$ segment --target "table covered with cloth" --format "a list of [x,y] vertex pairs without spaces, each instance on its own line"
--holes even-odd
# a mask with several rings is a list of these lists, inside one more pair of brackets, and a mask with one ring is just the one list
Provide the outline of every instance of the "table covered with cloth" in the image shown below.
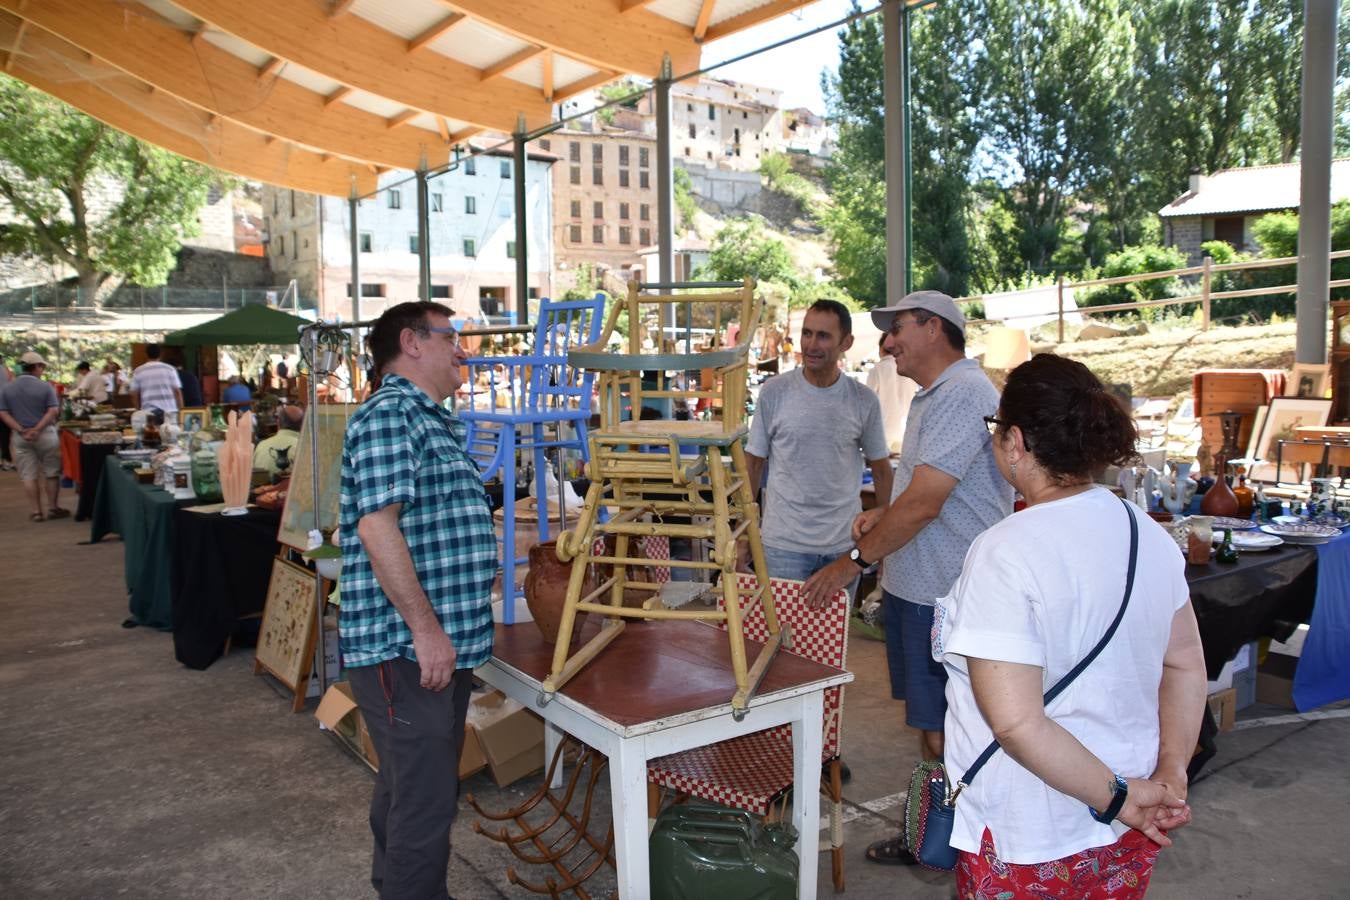
[[172,626],[170,563],[173,551],[173,511],[178,507],[197,504],[196,499],[176,501],[171,494],[157,487],[138,484],[132,472],[126,469],[118,457],[106,458],[92,513],[90,543],[96,543],[109,533],[119,534],[124,544],[125,581],[129,595],[130,617],[135,624],[167,630]]
[[175,547],[172,557],[172,616],[175,659],[192,669],[205,669],[221,656],[226,641],[231,635],[240,619],[263,611],[277,547],[280,512],[249,507],[246,516],[221,516],[217,506],[177,509],[173,515]]
[[1186,574],[1199,624],[1209,678],[1214,678],[1244,643],[1261,638],[1287,639],[1301,622],[1310,624],[1295,674],[1293,696],[1296,707],[1302,712],[1350,697],[1350,533],[1344,533],[1325,544],[1314,547],[1283,546],[1272,552],[1243,554],[1236,565],[1187,565]]

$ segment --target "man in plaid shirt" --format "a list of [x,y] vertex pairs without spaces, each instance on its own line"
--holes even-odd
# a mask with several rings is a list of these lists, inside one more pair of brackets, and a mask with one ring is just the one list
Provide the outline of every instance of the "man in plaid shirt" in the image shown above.
[[372,883],[381,898],[444,900],[450,850],[449,837],[458,799],[458,762],[474,668],[490,658],[493,635],[490,589],[498,564],[495,531],[477,468],[464,451],[462,423],[440,405],[460,387],[460,368],[466,356],[449,321],[452,310],[434,302],[408,302],[387,309],[372,329],[367,340],[382,385],[352,416],[346,430],[342,457],[340,531],[344,563],[341,578],[340,649],[380,763],[369,815],[374,839]]

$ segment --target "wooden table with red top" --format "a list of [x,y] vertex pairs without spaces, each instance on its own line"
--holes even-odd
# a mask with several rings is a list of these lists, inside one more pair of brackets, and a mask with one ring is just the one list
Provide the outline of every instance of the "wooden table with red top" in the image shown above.
[[[785,653],[777,654],[742,720],[735,719],[730,701],[735,690],[726,631],[696,621],[628,622],[625,632],[542,706],[537,705],[543,679],[549,674],[553,651],[533,623],[496,626],[494,657],[475,672],[482,680],[537,712],[551,727],[551,743],[556,742],[558,728],[608,756],[619,897],[641,897],[650,894],[648,849],[647,760],[789,723],[793,725],[794,787],[793,822],[799,834],[799,897],[816,896],[824,690],[853,681],[853,674]],[[747,656],[753,659],[760,645],[747,639]],[[597,626],[594,616],[582,635],[583,642]]]

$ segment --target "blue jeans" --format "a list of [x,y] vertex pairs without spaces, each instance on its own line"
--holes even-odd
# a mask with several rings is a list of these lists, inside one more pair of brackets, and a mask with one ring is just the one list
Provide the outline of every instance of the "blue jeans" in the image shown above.
[[[841,554],[820,554],[776,548],[765,545],[764,550],[768,571],[771,578],[805,581],[813,574],[836,560]],[[860,575],[854,578],[847,588],[851,600],[855,597],[858,584],[860,579]]]

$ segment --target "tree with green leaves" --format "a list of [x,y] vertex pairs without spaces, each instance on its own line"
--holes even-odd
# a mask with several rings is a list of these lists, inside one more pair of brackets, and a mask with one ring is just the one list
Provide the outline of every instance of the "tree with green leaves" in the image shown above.
[[64,264],[75,271],[82,296],[93,297],[108,278],[121,277],[146,285],[162,284],[173,267],[182,238],[197,233],[197,214],[213,184],[228,186],[230,180],[215,171],[136,140],[8,76],[0,75],[0,199],[11,211],[10,221],[0,227],[0,253],[36,258],[52,264]]
[[800,279],[785,243],[767,234],[761,219],[746,217],[729,220],[716,234],[706,270],[717,280],[738,281],[748,276],[762,282],[766,281],[780,283],[794,289]]

